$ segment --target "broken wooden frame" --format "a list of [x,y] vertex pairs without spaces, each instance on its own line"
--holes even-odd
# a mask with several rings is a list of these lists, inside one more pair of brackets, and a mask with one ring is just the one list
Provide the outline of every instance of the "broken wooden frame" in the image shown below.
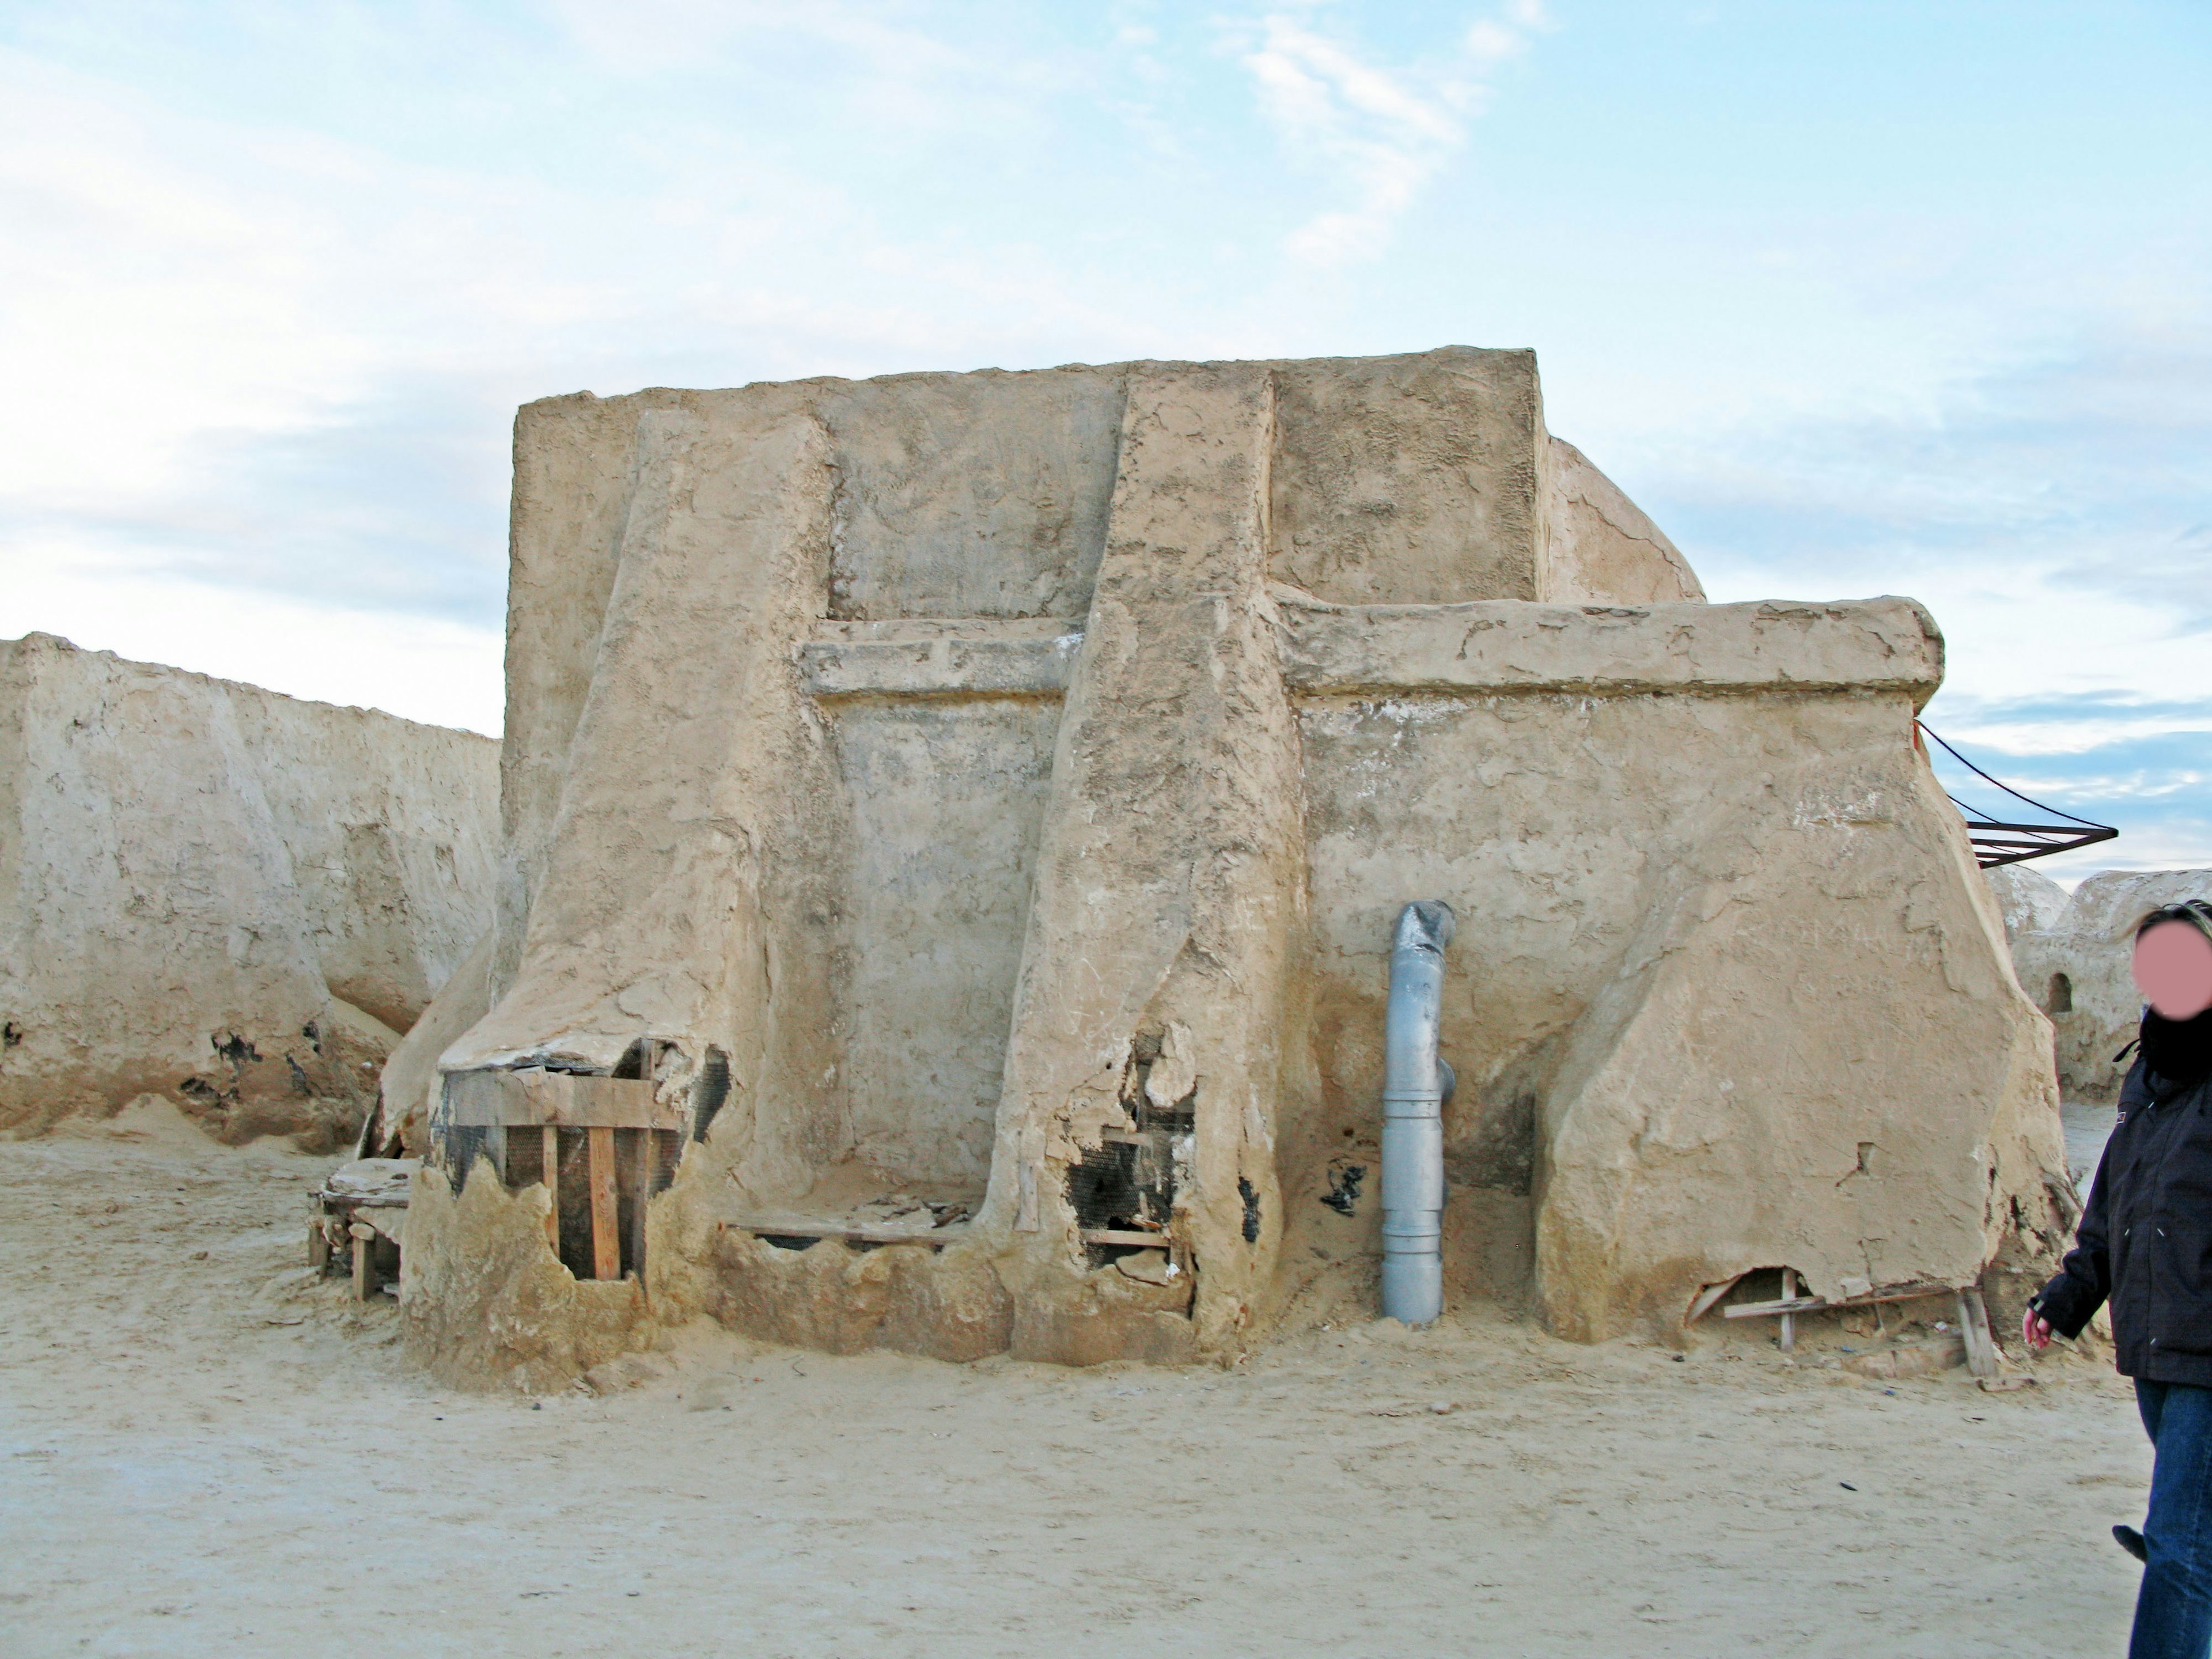
[[327,1273],[334,1258],[343,1253],[348,1259],[354,1293],[357,1300],[368,1301],[386,1282],[376,1259],[380,1252],[396,1263],[404,1250],[402,1231],[407,1212],[406,1199],[354,1197],[323,1188],[310,1194],[307,1233],[307,1263],[317,1273]]
[[446,1078],[444,1124],[447,1137],[461,1158],[489,1157],[511,1191],[541,1182],[548,1190],[547,1235],[555,1253],[579,1279],[612,1280],[644,1273],[647,1200],[670,1183],[691,1120],[688,1102],[659,1102],[650,1078],[619,1078],[524,1068],[455,1073]]
[[[1965,1340],[1969,1370],[1975,1377],[1986,1381],[1997,1376],[1999,1363],[1981,1291],[1976,1286],[1925,1282],[1870,1288],[1860,1293],[1835,1298],[1796,1295],[1796,1273],[1786,1267],[1782,1271],[1784,1295],[1779,1300],[1740,1304],[1721,1309],[1724,1319],[1775,1317],[1780,1319],[1779,1346],[1784,1353],[1795,1351],[1795,1318],[1801,1314],[1858,1308],[1948,1295],[1955,1299],[1960,1329]],[[1747,1272],[1705,1287],[1693,1300],[1682,1322],[1686,1328],[1705,1316],[1749,1275]]]

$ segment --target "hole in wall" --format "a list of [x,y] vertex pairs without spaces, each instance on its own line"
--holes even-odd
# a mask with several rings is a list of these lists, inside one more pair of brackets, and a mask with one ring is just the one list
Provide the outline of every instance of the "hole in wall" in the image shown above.
[[2071,1012],[2073,1009],[2073,994],[2070,977],[2063,972],[2053,974],[2049,980],[2045,1003],[2045,1012],[2054,1015]]
[[[1329,1190],[1319,1201],[1346,1217],[1355,1216],[1366,1169],[1364,1164],[1344,1164],[1332,1167],[1328,1171]],[[1248,1231],[1248,1240],[1255,1235]]]
[[[616,1193],[615,1224],[622,1274],[642,1273],[644,1261],[644,1206],[648,1200],[671,1184],[684,1138],[679,1131],[617,1127],[611,1132]],[[555,1130],[555,1164],[559,1259],[579,1280],[596,1277],[588,1133],[581,1128],[561,1128]],[[519,1192],[545,1179],[545,1133],[535,1127],[514,1127],[505,1132],[503,1179],[509,1191]],[[484,1131],[448,1130],[453,1139],[471,1132],[481,1139]]]
[[[1108,1130],[1100,1146],[1089,1149],[1067,1170],[1066,1193],[1079,1229],[1164,1234],[1176,1204],[1177,1148],[1188,1157],[1188,1136],[1194,1131],[1197,1088],[1194,1083],[1179,1098],[1164,1105],[1153,1101],[1149,1087],[1154,1066],[1163,1061],[1164,1032],[1140,1030],[1133,1038],[1120,1097],[1134,1125],[1133,1130]],[[1147,1246],[1086,1244],[1087,1266],[1094,1269]]]
[[[1085,1152],[1067,1171],[1066,1196],[1080,1230],[1164,1234],[1172,1212],[1176,1185],[1171,1146],[1166,1133],[1122,1133]],[[1085,1246],[1088,1267],[1103,1266],[1143,1246],[1094,1243]]]
[[1257,1243],[1261,1228],[1261,1201],[1259,1194],[1248,1178],[1239,1176],[1238,1189],[1243,1206],[1243,1237],[1248,1243]]

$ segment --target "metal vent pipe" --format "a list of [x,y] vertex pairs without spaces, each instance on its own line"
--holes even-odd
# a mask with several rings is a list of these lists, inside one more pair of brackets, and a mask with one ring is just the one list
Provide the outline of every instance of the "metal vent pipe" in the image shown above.
[[1381,1192],[1383,1243],[1382,1307],[1384,1316],[1416,1326],[1435,1321],[1442,1309],[1441,1225],[1444,1199],[1442,1107],[1453,1091],[1453,1073],[1437,1054],[1444,951],[1455,933],[1455,913],[1442,900],[1408,903],[1398,917],[1393,942],[1386,1020]]

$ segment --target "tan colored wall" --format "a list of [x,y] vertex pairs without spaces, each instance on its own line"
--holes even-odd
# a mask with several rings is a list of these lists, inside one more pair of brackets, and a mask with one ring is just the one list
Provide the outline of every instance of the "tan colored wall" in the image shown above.
[[854,1158],[906,1186],[952,1200],[979,1198],[987,1182],[1006,1049],[1051,775],[1057,707],[1041,700],[1006,700],[980,706],[936,700],[883,700],[834,704],[838,773],[844,795],[843,947],[843,1062]]
[[[1285,364],[1157,364],[555,400],[525,410],[518,434],[504,896],[482,1018],[442,1053],[446,1073],[538,1065],[610,1073],[649,1038],[659,1099],[697,1110],[720,1065],[730,1091],[653,1213],[646,1299],[659,1319],[703,1312],[781,1340],[1070,1360],[1229,1355],[1329,1295],[1372,1295],[1375,1196],[1347,1218],[1318,1202],[1350,1164],[1374,1164],[1386,944],[1401,904],[1443,897],[1458,910],[1443,1037],[1462,1085],[1449,1122],[1454,1294],[1532,1295],[1556,1330],[1586,1338],[1675,1321],[1698,1285],[1755,1267],[1795,1266],[1821,1291],[1856,1277],[1970,1282],[2013,1235],[2045,1228],[2060,1139],[2039,1021],[2006,972],[1996,915],[1911,740],[1911,714],[1941,682],[1941,638],[1911,602],[1706,606],[1680,554],[1582,457],[1544,432],[1532,356],[1455,348],[1403,358]],[[495,1236],[526,1255],[528,1231],[473,1178],[425,1194],[410,1237],[433,1297],[409,1316],[425,1346],[460,1341],[511,1294],[449,1255]],[[1177,1279],[1143,1283],[1079,1237],[1074,1194],[1120,1146],[1173,1171]],[[777,1247],[794,1226],[860,1224],[923,1200],[975,1212],[951,1248]],[[582,1352],[556,1310],[541,1355]],[[494,1370],[538,1374],[515,1331]],[[584,1347],[645,1339],[619,1321]]]
[[21,1035],[0,1055],[0,1124],[42,1126],[70,1111],[110,1111],[141,1092],[164,1093],[231,1139],[279,1129],[334,1137],[373,1097],[383,1054],[442,986],[485,921],[495,832],[495,747],[490,740],[79,649],[48,635],[9,644],[0,659],[0,730],[7,732],[0,826],[0,971],[7,1024]]
[[1659,527],[1574,447],[1553,436],[1548,440],[1549,466],[1547,482],[1547,516],[1549,538],[1545,597],[1558,602],[1650,603],[1705,599],[1704,591],[1685,557]]

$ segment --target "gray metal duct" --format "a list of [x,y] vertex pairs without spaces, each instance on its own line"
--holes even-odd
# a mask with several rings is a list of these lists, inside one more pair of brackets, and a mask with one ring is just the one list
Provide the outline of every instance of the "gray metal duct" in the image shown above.
[[1453,1089],[1452,1073],[1437,1052],[1444,949],[1455,933],[1455,913],[1442,900],[1408,903],[1398,917],[1393,944],[1386,1022],[1381,1189],[1383,1244],[1382,1305],[1383,1315],[1415,1326],[1435,1321],[1442,1309],[1441,1225],[1444,1198],[1442,1108]]

